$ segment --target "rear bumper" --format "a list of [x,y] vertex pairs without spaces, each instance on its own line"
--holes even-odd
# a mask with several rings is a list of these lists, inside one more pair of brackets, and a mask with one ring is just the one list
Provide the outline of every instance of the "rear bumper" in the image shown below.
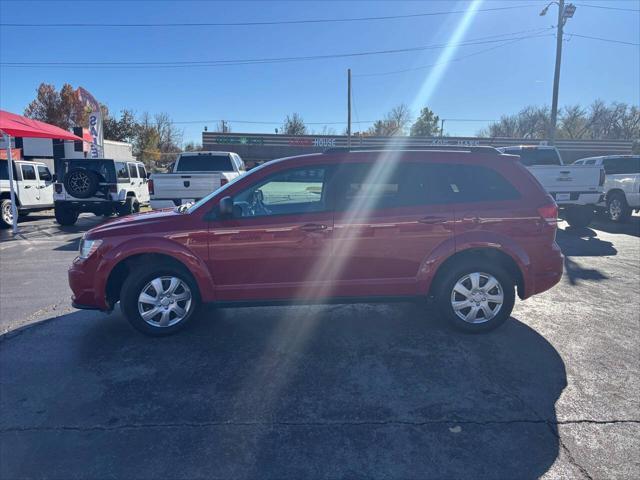
[[586,192],[552,192],[551,194],[558,205],[558,206],[562,207],[574,205],[594,205],[602,201],[603,197],[603,192],[592,192],[588,191]]
[[527,279],[525,277],[525,291],[521,298],[524,299],[543,292],[550,289],[558,283],[561,279],[563,274],[564,258],[558,245],[554,242],[552,249],[545,255],[537,259],[535,266],[530,272]]

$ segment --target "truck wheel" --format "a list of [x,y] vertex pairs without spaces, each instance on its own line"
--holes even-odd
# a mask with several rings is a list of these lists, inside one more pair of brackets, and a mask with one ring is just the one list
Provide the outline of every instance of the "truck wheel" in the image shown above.
[[152,336],[163,336],[172,334],[184,328],[193,317],[200,303],[200,299],[197,287],[191,276],[185,271],[172,265],[164,265],[160,264],[141,267],[133,270],[123,284],[120,297],[121,308],[125,316],[132,326],[142,333]]
[[63,226],[67,226],[74,225],[77,221],[79,214],[79,212],[69,208],[59,207],[55,207],[55,216],[57,223]]
[[573,207],[568,207],[565,212],[565,218],[569,225],[576,228],[585,228],[589,226],[593,220],[595,216],[595,211],[593,207],[585,206],[575,206]]
[[607,215],[612,222],[625,223],[630,217],[632,213],[632,209],[628,206],[625,195],[619,192],[615,192],[608,196],[607,201]]
[[5,199],[0,202],[0,224],[4,227],[10,227],[13,225],[12,221],[13,219],[11,209],[12,207],[11,200]]
[[515,288],[514,281],[508,273],[500,267],[485,261],[460,263],[449,270],[441,282],[437,297],[437,301],[441,314],[457,329],[472,333],[478,333],[493,330],[505,322],[511,314],[515,300]]

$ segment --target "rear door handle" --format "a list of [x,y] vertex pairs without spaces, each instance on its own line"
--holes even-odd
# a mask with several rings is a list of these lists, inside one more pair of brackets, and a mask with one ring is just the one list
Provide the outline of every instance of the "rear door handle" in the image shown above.
[[24,185],[24,188],[27,189],[31,188],[31,186],[29,185]]
[[326,230],[328,228],[327,225],[310,223],[311,224],[306,224],[301,226],[300,228],[301,230],[309,232]]
[[435,216],[425,216],[419,220],[420,223],[427,224],[440,224],[445,223],[446,219],[445,217]]

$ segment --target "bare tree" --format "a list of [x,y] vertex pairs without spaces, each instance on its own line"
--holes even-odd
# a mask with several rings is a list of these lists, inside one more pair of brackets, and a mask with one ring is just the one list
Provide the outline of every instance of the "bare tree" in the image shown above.
[[388,136],[401,135],[405,134],[408,126],[411,121],[411,113],[408,107],[404,104],[398,105],[388,112],[382,120],[378,120],[369,128],[368,133],[372,135],[383,136]]
[[305,135],[307,132],[307,128],[302,118],[299,114],[294,112],[290,117],[288,114],[282,128],[282,133],[288,135]]

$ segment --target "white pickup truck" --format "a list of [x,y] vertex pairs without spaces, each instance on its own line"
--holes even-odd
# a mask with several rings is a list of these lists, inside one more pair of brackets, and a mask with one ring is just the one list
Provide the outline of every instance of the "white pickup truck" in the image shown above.
[[202,151],[198,152],[181,152],[170,173],[151,174],[149,184],[152,209],[172,208],[199,200],[242,174],[246,171],[244,163],[238,154],[231,152]]
[[611,221],[623,223],[631,217],[633,210],[640,211],[640,155],[614,155],[610,156],[591,157],[578,160],[573,165],[591,165],[600,166],[605,169],[606,177],[604,186],[605,198],[600,207],[604,207],[608,216]]
[[502,153],[520,156],[521,161],[555,200],[559,207],[561,216],[573,227],[587,227],[594,218],[596,205],[602,201],[604,188],[605,174],[604,169],[599,166],[573,165],[564,165],[557,149],[552,146],[511,146],[498,148]]
[[[53,208],[53,177],[46,164],[39,162],[23,160],[14,160],[13,165],[13,174],[18,213],[19,218],[27,215],[31,212]],[[12,225],[12,213],[9,182],[8,165],[7,160],[0,160],[0,225],[7,227]]]

